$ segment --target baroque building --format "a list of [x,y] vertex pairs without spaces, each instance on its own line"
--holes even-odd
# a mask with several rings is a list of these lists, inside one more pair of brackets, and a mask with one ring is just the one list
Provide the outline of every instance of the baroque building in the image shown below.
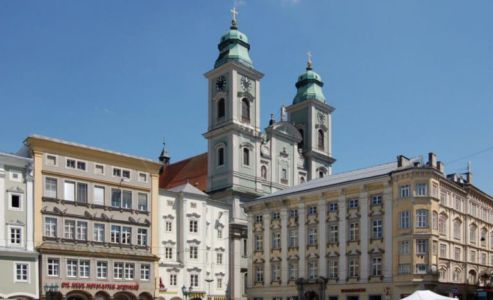
[[469,171],[465,176],[454,174],[445,176],[443,163],[437,162],[435,154],[430,153],[427,164],[420,159],[411,159],[401,156],[394,162],[322,178],[264,196],[244,204],[248,217],[248,273],[254,275],[248,278],[247,289],[249,299],[336,299],[358,300],[400,299],[418,289],[429,289],[445,295],[457,296],[462,299],[474,299],[478,288],[486,289],[491,283],[493,260],[493,198],[472,185],[472,175]]
[[0,282],[0,299],[10,298],[39,299],[38,270],[38,253],[34,250],[33,235],[33,186],[32,159],[12,154],[0,153],[0,268],[4,276]]

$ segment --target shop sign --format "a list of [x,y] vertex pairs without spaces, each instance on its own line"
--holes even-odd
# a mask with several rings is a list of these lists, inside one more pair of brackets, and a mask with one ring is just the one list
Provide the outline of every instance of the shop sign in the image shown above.
[[61,284],[61,288],[84,289],[88,289],[111,290],[138,290],[139,288],[139,284],[137,283],[125,283],[127,284],[120,283],[116,284],[110,283],[95,283],[75,282],[62,282]]

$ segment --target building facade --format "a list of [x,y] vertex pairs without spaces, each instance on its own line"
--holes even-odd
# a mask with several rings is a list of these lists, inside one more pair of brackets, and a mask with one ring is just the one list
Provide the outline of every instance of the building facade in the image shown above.
[[[160,164],[149,160],[41,136],[29,136],[25,143],[33,159],[35,180],[34,189],[34,244],[40,255],[40,286],[57,286],[58,292],[55,297],[77,300],[101,299],[153,299],[157,294],[157,242],[150,236],[157,236],[158,173]],[[46,293],[42,291],[42,297],[46,297]]]
[[34,250],[33,237],[33,186],[32,159],[5,153],[0,153],[0,267],[3,275],[0,284],[0,298],[29,299],[39,299],[38,270],[38,253]]
[[228,241],[229,219],[229,210],[224,204],[213,201],[204,193],[189,183],[184,184],[167,190],[160,190],[159,209],[159,253],[160,296],[165,300],[190,298],[190,299],[225,300],[228,283],[228,273],[229,245]]
[[403,156],[398,156],[398,161],[316,180],[269,195],[244,204],[248,216],[248,273],[254,275],[248,278],[248,297],[252,299],[340,299],[355,300],[359,299],[380,300],[400,299],[418,289],[430,289],[445,295],[454,295],[464,299],[474,299],[478,286],[485,288],[489,287],[493,264],[493,221],[491,214],[493,207],[493,198],[471,185],[472,174],[468,173],[466,179],[457,175],[445,176],[442,162],[437,162],[434,154],[430,154],[428,162],[424,164],[420,159],[409,160]]

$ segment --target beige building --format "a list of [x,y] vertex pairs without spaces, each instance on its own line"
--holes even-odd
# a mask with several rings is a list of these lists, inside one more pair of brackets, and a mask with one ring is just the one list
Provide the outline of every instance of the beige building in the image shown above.
[[445,295],[455,294],[462,299],[473,298],[478,286],[487,290],[493,269],[493,198],[471,184],[472,174],[445,176],[442,162],[437,162],[434,154],[430,153],[428,162],[399,156],[397,161],[368,168],[330,176],[293,187],[259,198],[244,205],[248,218],[248,298],[253,299],[330,299],[365,300],[398,299],[418,289],[430,289]]
[[33,158],[35,183],[34,188],[34,245],[40,253],[40,282],[42,298],[46,297],[45,286],[56,286],[59,293],[48,295],[60,299],[80,300],[99,299],[152,299],[158,294],[156,280],[157,276],[157,250],[156,239],[150,238],[157,235],[157,212],[159,163],[149,160],[60,140],[38,136],[29,136],[25,143]]

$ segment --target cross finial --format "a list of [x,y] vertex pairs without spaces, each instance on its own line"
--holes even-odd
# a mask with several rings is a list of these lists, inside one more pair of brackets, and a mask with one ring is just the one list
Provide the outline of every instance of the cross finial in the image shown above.
[[312,54],[309,50],[307,53],[307,70],[311,70],[312,68]]
[[230,11],[232,15],[232,24],[231,29],[237,29],[237,18],[238,12],[234,6]]

